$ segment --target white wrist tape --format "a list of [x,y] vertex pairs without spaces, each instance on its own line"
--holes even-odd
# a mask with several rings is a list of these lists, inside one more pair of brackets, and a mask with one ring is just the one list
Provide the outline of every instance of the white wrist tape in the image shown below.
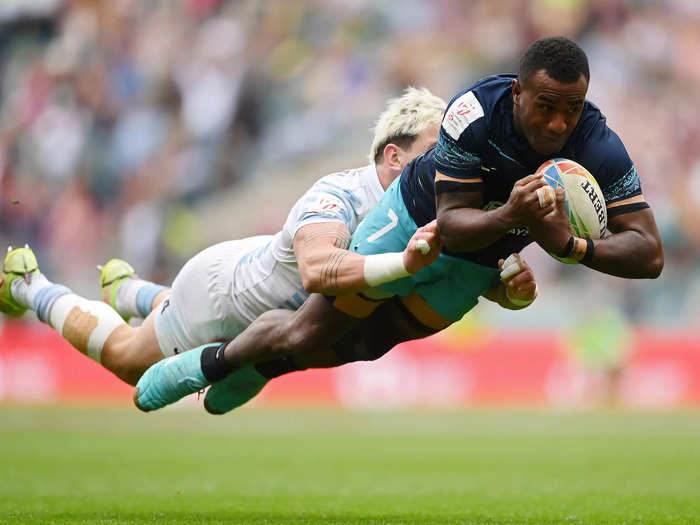
[[371,255],[365,256],[364,271],[364,278],[368,285],[372,287],[410,275],[406,270],[403,261],[403,253],[394,252],[388,253]]
[[533,302],[537,297],[538,293],[537,284],[533,296],[531,300],[524,300],[516,298],[512,298],[509,293],[509,289],[510,288],[506,287],[506,296],[509,301],[513,304],[519,306],[527,306]]

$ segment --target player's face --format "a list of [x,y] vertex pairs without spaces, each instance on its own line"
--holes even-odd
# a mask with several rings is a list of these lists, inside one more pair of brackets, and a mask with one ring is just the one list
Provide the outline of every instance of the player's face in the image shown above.
[[397,148],[397,151],[401,168],[405,167],[408,163],[416,157],[424,153],[436,145],[441,124],[437,123],[427,127],[420,135],[419,134],[408,149]]
[[578,123],[583,107],[588,86],[586,78],[582,75],[574,83],[564,83],[551,79],[543,68],[537,72],[524,82],[514,81],[513,87],[514,105],[514,122],[517,131],[524,135],[531,147],[538,153],[544,155],[551,155],[561,151]]

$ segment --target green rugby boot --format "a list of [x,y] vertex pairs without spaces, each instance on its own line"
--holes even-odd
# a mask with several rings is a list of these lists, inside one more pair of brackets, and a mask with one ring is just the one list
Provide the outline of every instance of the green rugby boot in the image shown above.
[[159,409],[173,403],[190,394],[198,392],[210,384],[204,375],[201,368],[201,354],[207,348],[213,346],[219,347],[222,343],[206,344],[191,350],[164,359],[151,366],[140,379],[135,388],[133,398],[135,405],[141,410],[146,412]]
[[204,400],[204,409],[211,414],[219,415],[224,414],[246,403],[257,395],[269,381],[269,379],[260,374],[251,364],[235,370],[223,379],[213,384],[206,394]]
[[36,257],[27,244],[22,248],[14,249],[10,246],[0,271],[0,311],[10,317],[20,317],[27,309],[18,303],[11,294],[11,285],[17,278],[23,278],[26,282],[30,282],[32,276],[40,274]]
[[[118,259],[111,259],[103,266],[98,266],[100,273],[100,285],[102,292],[102,301],[110,305],[115,311],[119,312],[116,305],[117,289],[128,279],[134,279],[138,278],[132,266],[124,260]],[[120,314],[128,324],[130,318],[125,316]]]

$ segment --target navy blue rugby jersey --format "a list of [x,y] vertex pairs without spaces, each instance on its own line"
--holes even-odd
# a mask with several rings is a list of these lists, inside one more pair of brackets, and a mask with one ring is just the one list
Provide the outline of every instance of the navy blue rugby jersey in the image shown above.
[[[554,157],[564,157],[580,163],[596,178],[608,205],[641,194],[641,185],[636,169],[619,137],[607,126],[605,117],[594,103],[586,101],[578,124],[562,150],[555,155],[543,156],[535,152],[524,137],[516,133],[513,120],[512,81],[517,75],[496,75],[482,79],[461,92],[450,101],[443,119],[437,146],[408,164],[401,175],[401,191],[407,210],[419,227],[436,217],[434,181],[436,170],[448,176],[463,179],[482,179],[485,211],[505,204],[516,181],[535,172],[544,161]],[[517,228],[509,232],[490,246],[476,252],[460,253],[442,252],[494,268],[499,259],[519,251],[532,241],[526,228]]]

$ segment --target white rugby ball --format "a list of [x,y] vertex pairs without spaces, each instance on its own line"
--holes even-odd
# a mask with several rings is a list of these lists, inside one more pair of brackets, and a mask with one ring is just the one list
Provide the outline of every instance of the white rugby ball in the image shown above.
[[[547,161],[540,166],[536,172],[555,189],[559,187],[564,188],[566,208],[574,233],[577,237],[597,239],[602,237],[606,234],[607,226],[607,211],[605,201],[601,190],[595,178],[581,165],[574,161],[563,158],[555,158]],[[554,258],[567,263],[578,263],[574,258],[562,258],[550,253]]]

